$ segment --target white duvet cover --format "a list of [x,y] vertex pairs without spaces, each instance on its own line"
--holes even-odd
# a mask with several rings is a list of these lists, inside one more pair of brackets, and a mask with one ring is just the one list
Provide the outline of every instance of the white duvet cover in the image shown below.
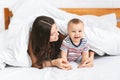
[[104,56],[100,57],[100,56],[95,58],[95,62],[94,67],[90,68],[77,68],[76,69],[77,65],[76,63],[71,63],[73,67],[73,69],[71,70],[67,70],[69,71],[59,69],[54,67],[53,68],[51,67],[42,69],[32,68],[31,67],[27,68],[13,67],[8,67],[4,69],[6,70],[0,70],[0,80],[120,80],[120,75],[119,77],[120,71],[120,56]]

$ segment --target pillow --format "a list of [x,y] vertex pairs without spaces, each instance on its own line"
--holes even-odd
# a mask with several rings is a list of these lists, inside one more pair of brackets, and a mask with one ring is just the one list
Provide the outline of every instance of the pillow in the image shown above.
[[110,25],[116,26],[117,25],[117,21],[116,14],[115,13],[111,13],[109,14],[103,15],[99,17],[99,20],[107,23]]
[[[88,15],[83,15],[84,18],[88,20],[90,21],[88,22],[92,22],[92,21],[96,23],[97,22],[104,24],[104,23],[110,25],[114,26],[118,25],[117,24],[116,14],[114,13],[109,13],[111,14],[102,15],[102,16]],[[112,26],[108,26],[110,27]]]
[[12,59],[11,62],[7,60],[5,60],[7,64],[15,66],[28,67],[32,66],[31,65],[31,61],[27,52],[28,47],[28,43],[29,35],[30,26],[27,21],[26,23],[22,22],[18,21],[19,22],[15,21],[17,22],[12,21],[10,24],[10,26],[14,26],[13,27],[9,29],[8,33],[8,37],[9,41],[7,50],[8,50],[9,53],[7,54],[11,54],[15,57],[10,59]]

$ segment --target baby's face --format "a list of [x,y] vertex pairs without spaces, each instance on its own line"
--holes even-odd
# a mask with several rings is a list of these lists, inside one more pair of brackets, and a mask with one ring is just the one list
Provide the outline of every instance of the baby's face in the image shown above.
[[70,23],[68,29],[68,33],[73,43],[79,43],[81,38],[83,38],[84,32],[84,27],[83,23],[73,24],[75,23]]

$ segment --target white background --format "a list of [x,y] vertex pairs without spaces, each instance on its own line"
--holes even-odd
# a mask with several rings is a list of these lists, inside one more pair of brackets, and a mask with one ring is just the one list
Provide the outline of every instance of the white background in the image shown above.
[[76,8],[81,7],[84,8],[82,7],[89,8],[120,8],[120,0],[45,0],[47,1],[53,5],[59,8],[64,7],[78,7]]

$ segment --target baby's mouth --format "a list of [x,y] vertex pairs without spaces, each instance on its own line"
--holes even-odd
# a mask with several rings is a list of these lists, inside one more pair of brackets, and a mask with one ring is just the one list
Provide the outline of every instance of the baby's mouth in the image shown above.
[[79,37],[73,37],[76,39],[81,38]]

